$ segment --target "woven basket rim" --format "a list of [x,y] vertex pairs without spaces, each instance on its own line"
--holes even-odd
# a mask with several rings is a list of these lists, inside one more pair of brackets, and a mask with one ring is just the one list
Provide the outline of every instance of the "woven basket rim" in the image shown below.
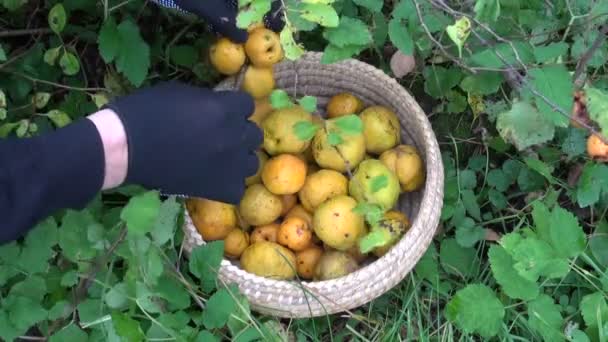
[[[423,219],[418,215],[410,221],[410,229],[388,253],[372,262],[372,264],[385,264],[389,258],[396,258],[394,254],[406,248],[415,249],[419,254],[415,260],[409,260],[403,265],[397,266],[389,264],[384,266],[389,267],[413,268],[423,254],[428,248],[432,239],[427,239],[423,245],[406,246],[407,241],[406,237],[414,228],[431,230],[430,235],[434,233],[437,228],[443,197],[443,186],[444,178],[441,158],[430,160],[429,156],[440,156],[438,144],[429,122],[421,108],[409,92],[394,79],[378,69],[364,62],[352,58],[335,63],[340,64],[347,63],[353,67],[376,73],[375,77],[382,77],[382,81],[387,83],[387,87],[401,87],[400,95],[405,96],[408,101],[414,104],[412,111],[422,125],[421,130],[432,138],[428,141],[416,142],[424,148],[426,178],[418,212],[422,211],[424,206],[432,207],[430,220],[434,223],[429,227],[420,227],[417,223]],[[220,278],[228,272],[235,277],[263,285],[273,291],[277,289],[293,286],[307,288],[308,291],[319,292],[315,289],[330,288],[340,288],[341,284],[350,283],[366,274],[371,264],[363,267],[343,277],[329,280],[317,281],[276,280],[258,276],[249,273],[237,266],[224,257],[220,267]],[[279,313],[280,308],[273,306],[265,309],[262,305],[253,303],[252,309],[284,317],[310,317],[316,315],[296,314],[290,313],[288,308],[284,314]],[[232,88],[239,83],[239,77],[230,77],[225,79],[217,85],[216,89]],[[300,58],[311,62],[320,61],[322,52],[307,52]],[[186,220],[184,224],[184,232],[190,235],[187,226],[192,224],[188,211],[184,208]],[[278,64],[283,66],[292,64],[296,66],[299,61],[284,61]],[[368,302],[378,297],[381,293],[365,301]],[[335,309],[326,313],[334,313],[340,311]],[[352,309],[349,307],[345,307],[342,311]],[[185,248],[188,256],[190,251]],[[328,303],[321,298],[322,303]],[[401,279],[409,272],[408,270]]]

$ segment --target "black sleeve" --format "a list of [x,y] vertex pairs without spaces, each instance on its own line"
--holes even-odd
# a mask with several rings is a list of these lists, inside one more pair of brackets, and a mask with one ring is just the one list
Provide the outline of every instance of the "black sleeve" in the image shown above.
[[32,138],[22,139],[14,138],[0,139],[0,245],[23,236],[38,223],[61,209],[83,209],[101,189],[105,172],[105,160],[102,142],[94,124],[89,119],[82,119],[61,129]]

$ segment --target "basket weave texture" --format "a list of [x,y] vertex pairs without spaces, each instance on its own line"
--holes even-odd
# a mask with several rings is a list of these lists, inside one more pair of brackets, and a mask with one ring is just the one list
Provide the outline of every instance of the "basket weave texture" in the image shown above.
[[[428,248],[437,228],[443,201],[444,178],[442,161],[437,141],[427,117],[413,97],[393,79],[371,65],[351,59],[327,65],[321,64],[321,52],[308,52],[296,62],[284,61],[274,66],[276,88],[285,90],[292,96],[312,95],[317,97],[320,114],[325,115],[323,110],[331,97],[340,92],[349,92],[361,98],[366,105],[382,105],[393,109],[400,119],[402,143],[416,146],[425,162],[426,180],[424,187],[418,192],[402,194],[396,207],[410,218],[411,227],[401,240],[381,258],[346,276],[333,280],[313,282],[297,281],[278,281],[256,276],[245,271],[232,261],[224,258],[219,269],[219,280],[227,284],[235,283],[249,300],[252,309],[260,313],[281,317],[299,318],[321,316],[349,310],[365,304],[384,294],[405,278]],[[193,224],[186,210],[185,217],[183,246],[187,256],[195,247],[205,243]],[[239,78],[228,78],[216,86],[218,90],[234,89],[240,85]]]

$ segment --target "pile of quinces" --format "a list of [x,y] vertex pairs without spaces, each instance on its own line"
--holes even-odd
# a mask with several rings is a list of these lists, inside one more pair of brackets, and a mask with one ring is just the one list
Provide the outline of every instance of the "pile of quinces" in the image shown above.
[[[250,35],[250,39],[261,39],[264,45],[258,48],[247,48],[249,41],[245,44],[244,50],[256,71],[249,74],[252,81],[248,86],[246,74],[243,87],[256,98],[256,110],[250,119],[260,126],[264,133],[263,144],[257,152],[260,164],[257,173],[244,180],[246,189],[238,206],[202,198],[189,198],[186,207],[194,225],[205,241],[223,240],[225,257],[239,263],[244,270],[256,275],[273,279],[301,279],[318,281],[338,278],[359,269],[365,262],[384,255],[410,227],[408,217],[395,208],[400,195],[421,189],[425,181],[424,163],[416,147],[401,143],[401,127],[394,110],[380,105],[365,106],[361,99],[349,92],[339,93],[330,98],[325,108],[325,118],[298,104],[276,108],[271,105],[269,96],[274,88],[274,80],[261,82],[254,80],[260,75],[269,73],[272,79],[272,64],[281,60],[282,52],[278,37],[274,32],[258,27]],[[238,50],[243,48],[222,38],[211,49],[211,56],[216,56],[215,67],[224,74],[233,74],[243,66],[228,66],[217,55],[224,54],[222,44]],[[360,130],[350,129],[337,136],[347,117],[362,124]],[[320,127],[306,140],[298,133],[297,126]],[[238,63],[246,58],[239,52]],[[375,214],[376,220],[367,219]]]

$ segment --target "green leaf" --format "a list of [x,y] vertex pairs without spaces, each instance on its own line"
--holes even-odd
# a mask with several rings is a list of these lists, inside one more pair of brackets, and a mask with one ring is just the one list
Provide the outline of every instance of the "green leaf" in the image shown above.
[[152,230],[159,214],[161,202],[159,197],[159,193],[155,191],[149,191],[131,198],[127,204],[122,210],[120,217],[126,224],[129,232],[139,235],[143,235]]
[[373,12],[380,12],[382,9],[384,1],[380,0],[354,0],[354,2],[358,5],[366,8]]
[[545,46],[534,46],[534,55],[537,63],[543,63],[551,61],[566,54],[568,50],[569,45],[562,42],[552,43]]
[[335,9],[330,5],[319,3],[312,4],[306,3],[300,7],[301,12],[300,16],[304,19],[318,24],[325,27],[338,27],[340,20]]
[[223,257],[224,251],[224,240],[219,240],[217,241],[213,241],[201,246],[199,246],[193,249],[189,262],[189,268],[192,273],[201,280],[203,289],[208,292],[214,289],[216,285],[217,273]]
[[9,319],[13,326],[20,330],[27,329],[46,319],[49,313],[42,307],[40,302],[27,297],[13,295],[8,297],[4,301],[4,308],[9,312]]
[[48,22],[50,27],[52,31],[58,34],[64,30],[67,21],[67,17],[65,9],[61,3],[58,3],[53,6],[49,12],[48,17]]
[[113,312],[111,315],[113,326],[118,336],[122,337],[130,342],[137,342],[145,340],[145,336],[138,322],[132,318],[123,313],[119,312]]
[[414,43],[412,38],[405,25],[401,21],[400,19],[394,18],[389,21],[388,26],[388,34],[391,41],[402,53],[408,55],[412,55],[414,51]]
[[308,121],[301,121],[294,124],[294,132],[297,138],[303,141],[308,141],[314,137],[319,128],[315,123]]
[[203,313],[202,322],[207,329],[221,328],[227,323],[230,316],[235,309],[235,302],[228,290],[222,288],[212,295],[207,302],[206,310]]
[[603,135],[608,135],[608,93],[595,88],[588,88],[585,90],[585,94],[587,102],[587,107],[590,118],[597,123],[600,127]]
[[450,90],[445,98],[448,102],[446,110],[449,113],[462,113],[467,107],[467,98],[456,91]]
[[472,190],[461,190],[461,198],[466,209],[469,214],[474,218],[479,221],[481,220],[481,211],[475,195]]
[[71,270],[67,272],[62,275],[60,284],[65,287],[70,287],[76,285],[78,282],[78,274],[75,270]]
[[474,171],[473,171],[469,169],[466,169],[459,172],[459,179],[460,187],[463,189],[474,189],[477,185],[477,177]]
[[[574,87],[572,79],[567,69],[562,65],[551,65],[529,70],[530,86],[536,89],[539,93],[543,95],[553,104],[562,109],[565,113],[570,113],[573,105],[573,95]],[[531,93],[527,95],[533,98],[536,105],[540,112],[556,126],[565,127],[569,124],[569,119],[555,110],[540,97]],[[524,89],[529,92],[530,91],[525,85]]]
[[192,68],[198,61],[199,53],[194,46],[190,45],[177,45],[170,48],[170,58],[172,62],[179,66],[187,68]]
[[438,254],[434,244],[431,244],[419,261],[416,265],[414,270],[417,275],[422,278],[427,280],[432,283],[436,283],[439,279],[439,275]]
[[56,320],[60,318],[64,318],[73,311],[71,309],[71,305],[68,301],[64,300],[60,301],[56,302],[50,310],[49,309],[48,318],[50,320]]
[[582,155],[586,150],[586,141],[587,139],[585,130],[572,127],[568,129],[568,134],[562,143],[561,147],[562,151],[568,155],[568,158],[573,158]]
[[338,62],[352,57],[356,55],[365,49],[365,46],[359,45],[348,45],[341,47],[332,44],[328,44],[325,48],[321,61],[322,64],[330,64]]
[[458,69],[454,68],[447,69],[440,66],[426,66],[423,71],[423,75],[425,80],[424,89],[426,93],[437,99],[447,96],[449,91],[461,81],[462,74]]
[[505,310],[503,305],[490,288],[481,284],[470,284],[457,292],[447,304],[445,313],[447,318],[458,325],[465,333],[477,333],[483,337],[488,338],[497,335],[503,323],[502,322],[505,315]]
[[541,294],[538,298],[533,301],[528,303],[528,322],[531,328],[535,330],[542,335],[545,341],[556,341],[563,340],[562,327],[564,321],[561,315],[559,306],[553,302],[552,298],[545,294]]
[[49,342],[62,342],[66,341],[75,342],[84,342],[88,341],[88,336],[86,332],[82,330],[75,324],[69,324],[68,326],[63,328],[55,333],[50,337]]
[[304,96],[298,100],[298,103],[302,108],[308,112],[313,113],[317,110],[317,98],[313,96]]
[[475,4],[474,9],[476,16],[474,17],[482,22],[493,22],[497,21],[497,20],[500,15],[500,9],[501,9],[499,0],[477,0]]
[[501,210],[505,209],[507,207],[508,203],[507,199],[503,193],[498,191],[494,189],[490,189],[488,192],[488,198],[489,200],[496,209]]
[[451,238],[449,239],[445,239],[441,242],[440,251],[440,262],[443,268],[447,273],[456,275],[466,279],[475,272],[479,262],[475,249],[471,248],[467,248],[460,246],[456,240]]
[[501,192],[505,192],[509,187],[511,183],[510,182],[507,178],[504,173],[501,169],[492,169],[488,174],[486,179],[489,185],[496,188],[496,190],[500,191]]
[[496,44],[492,49],[482,49],[470,57],[467,62],[476,66],[492,68],[503,68],[507,67],[497,55],[498,52],[507,62],[510,66],[521,67],[521,66],[515,55],[514,48],[520,61],[526,64],[533,62],[534,60],[533,50],[529,42],[517,41],[513,41],[513,47],[507,43]]
[[[486,233],[485,229],[478,226],[472,225],[460,225],[456,227],[455,236],[456,240],[460,246],[465,247],[473,247],[476,243],[485,239]],[[469,220],[471,218],[466,218]]]
[[235,306],[235,310],[229,318],[227,324],[228,329],[233,337],[235,336],[245,329],[250,326],[249,320],[250,322],[251,312],[249,302],[246,296],[234,290],[232,294],[234,296],[236,301]]
[[482,95],[487,95],[495,93],[498,91],[501,84],[503,82],[503,78],[501,74],[497,72],[484,71],[474,75],[468,75],[461,81],[459,85],[465,92]]
[[285,57],[289,60],[296,60],[300,58],[305,52],[302,46],[296,42],[293,36],[293,31],[289,25],[286,25],[280,33],[279,37],[281,45],[284,51]]
[[75,55],[70,52],[65,51],[59,60],[59,64],[64,74],[71,76],[76,75],[80,70],[80,63],[78,59]]
[[61,228],[58,230],[59,234],[58,242],[63,252],[63,256],[74,262],[79,262],[91,259],[96,255],[96,251],[89,242],[87,236],[87,231],[89,226],[98,224],[87,210],[78,212],[72,210],[68,210],[63,218]]
[[269,97],[272,108],[276,109],[280,109],[287,108],[293,106],[293,104],[288,94],[285,90],[280,89],[277,89],[273,90]]
[[47,117],[59,128],[66,126],[72,122],[72,121],[68,114],[62,111],[55,109],[53,109],[46,114]]
[[385,175],[380,175],[373,177],[370,181],[370,187],[371,193],[375,193],[388,186],[388,176],[384,174]]
[[523,157],[524,161],[527,166],[532,170],[536,171],[536,172],[544,177],[550,182],[555,184],[556,182],[552,174],[555,167],[551,166],[537,158],[527,157]]
[[[598,36],[599,30],[583,30],[582,33],[576,36],[572,39],[574,43],[572,45],[570,50],[572,59],[576,60],[580,60],[585,53],[589,50],[597,38]],[[605,64],[608,60],[608,53],[605,40],[594,52],[590,57],[586,65],[586,69],[590,67],[593,68],[598,68]],[[601,4],[601,0],[596,3]]]
[[546,242],[532,237],[528,237],[511,247],[503,246],[509,253],[515,261],[514,267],[522,277],[534,282],[538,280],[540,276],[551,278],[558,278],[563,277],[569,272],[570,268],[568,260],[559,257],[551,246]]
[[0,61],[2,61],[2,62],[7,60],[6,52],[5,51],[1,43],[0,46]]
[[16,329],[10,321],[8,315],[4,310],[0,310],[0,337],[7,341],[13,341],[21,335],[25,333],[27,328],[25,329]]
[[182,208],[181,204],[177,202],[175,196],[171,196],[160,205],[159,214],[154,225],[154,227],[150,233],[155,243],[160,247],[173,238],[176,230],[178,216]]
[[514,299],[531,300],[537,297],[540,293],[538,284],[523,277],[522,277],[514,267],[514,260],[501,245],[492,245],[488,253],[491,269],[495,279],[502,288],[506,295]]
[[360,202],[353,208],[353,212],[365,217],[363,218],[372,226],[378,223],[382,218],[384,214],[384,211],[380,205],[364,202]]
[[0,108],[0,121],[3,120],[5,120],[7,117],[7,112],[6,108]]
[[109,308],[116,309],[120,309],[124,307],[129,301],[127,284],[121,282],[114,285],[105,295],[104,299]]
[[323,33],[323,37],[332,44],[338,47],[343,47],[349,45],[369,45],[372,41],[372,36],[366,24],[359,19],[342,16],[339,25],[334,28],[328,28]]
[[121,46],[121,38],[115,21],[113,17],[109,17],[102,25],[99,33],[98,40],[98,46],[100,54],[105,63],[109,63],[113,61],[119,53]]
[[499,114],[496,126],[502,138],[514,144],[517,149],[523,150],[531,146],[547,142],[553,138],[555,130],[554,126],[550,120],[535,109],[533,106],[526,102],[515,102],[510,110]]
[[589,244],[590,250],[597,262],[604,267],[608,267],[608,234],[605,233],[608,231],[608,225],[606,221],[602,220],[594,232],[589,238]]
[[240,6],[236,20],[236,26],[242,29],[246,29],[253,24],[258,23],[263,21],[263,16],[271,10],[271,0],[252,0],[247,2],[247,6]]
[[59,56],[61,49],[61,47],[57,47],[55,48],[51,48],[46,51],[43,57],[43,59],[47,64],[51,65],[55,65],[56,60]]
[[152,285],[156,285],[160,276],[161,276],[164,270],[164,266],[163,261],[159,253],[156,248],[151,248],[147,253],[145,262],[146,262],[144,269],[146,274],[146,279],[148,283]]
[[360,117],[355,114],[351,114],[347,115],[341,116],[331,121],[341,132],[346,134],[353,135],[358,135],[363,133],[363,122]]
[[392,240],[390,232],[386,229],[372,229],[368,234],[362,237],[359,241],[359,250],[365,254],[371,252],[374,248],[384,246]]
[[343,143],[343,141],[342,137],[338,134],[334,132],[329,132],[327,136],[328,145],[329,144],[332,146],[336,146],[342,143]]
[[462,58],[462,49],[471,31],[471,25],[470,20],[466,17],[461,17],[452,24],[446,27],[446,32],[449,38],[454,42],[458,49],[459,57]]
[[577,256],[584,251],[586,244],[586,236],[578,222],[577,218],[570,212],[560,207],[557,207],[552,211],[549,223],[550,229],[551,243],[557,255],[566,258],[572,258]]
[[388,23],[383,13],[375,13],[373,19],[374,24],[372,30],[372,34],[373,38],[372,40],[375,46],[379,47],[384,45],[388,36]]
[[586,326],[602,325],[608,322],[608,306],[605,298],[603,292],[594,292],[596,293],[589,294],[583,297],[580,304],[581,313],[585,322]]
[[33,99],[34,104],[37,109],[41,109],[45,107],[48,103],[51,97],[51,94],[47,92],[38,92],[34,94]]
[[206,330],[201,330],[197,336],[195,342],[220,342],[221,340],[210,332]]

